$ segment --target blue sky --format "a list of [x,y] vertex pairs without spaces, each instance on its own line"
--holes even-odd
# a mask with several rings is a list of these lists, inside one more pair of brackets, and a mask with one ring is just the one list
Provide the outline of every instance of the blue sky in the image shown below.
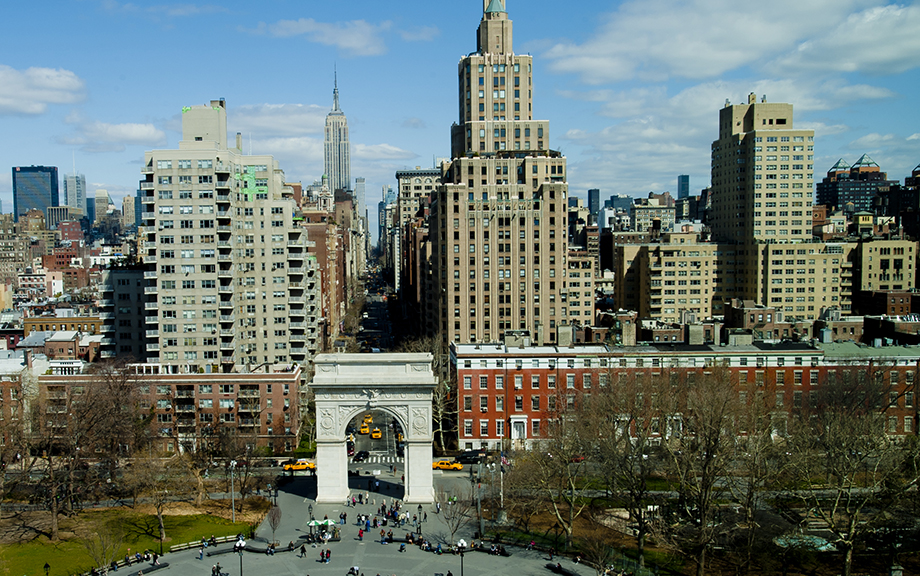
[[[11,166],[32,164],[55,165],[70,173],[75,158],[78,172],[86,174],[89,189],[106,188],[117,200],[136,189],[143,151],[178,146],[181,107],[227,98],[230,133],[243,132],[246,151],[275,154],[290,181],[311,182],[322,175],[322,125],[332,102],[333,66],[337,67],[342,106],[352,131],[352,177],[365,176],[369,205],[376,206],[382,185],[394,185],[396,169],[432,166],[433,158],[449,156],[450,125],[458,119],[456,62],[474,49],[482,2],[302,1],[150,3],[109,0],[62,0],[53,4],[18,2],[4,7],[5,30],[0,39],[0,194],[5,212],[11,211]],[[515,28],[515,52],[535,55],[534,117],[551,121],[551,146],[567,155],[570,192],[585,197],[587,188],[600,188],[603,195],[675,191],[677,174],[690,174],[692,191],[709,185],[709,146],[717,135],[718,112],[727,98],[741,104],[749,92],[795,106],[795,126],[816,129],[816,177],[842,157],[851,163],[867,152],[894,178],[903,179],[920,161],[920,74],[920,6],[872,0],[775,0],[755,3],[724,0],[506,1]]]

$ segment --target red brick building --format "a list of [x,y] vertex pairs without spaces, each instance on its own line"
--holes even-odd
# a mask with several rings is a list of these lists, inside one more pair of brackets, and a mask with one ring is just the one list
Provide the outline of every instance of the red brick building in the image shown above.
[[[268,448],[275,454],[287,453],[296,448],[299,442],[301,415],[300,395],[301,371],[299,366],[290,371],[263,373],[232,373],[160,374],[161,366],[156,364],[136,364],[129,367],[139,398],[139,410],[152,410],[155,416],[151,425],[154,429],[156,447],[166,454],[198,445],[219,426],[234,426],[242,437],[251,439],[251,449]],[[39,394],[65,410],[74,394],[93,384],[95,377],[85,374],[73,375],[44,375],[39,377]],[[55,413],[52,406],[48,413]]]
[[485,448],[497,450],[503,439],[510,439],[512,448],[521,449],[546,436],[546,422],[561,411],[560,403],[574,403],[578,396],[617,382],[623,378],[652,379],[666,376],[675,385],[685,385],[718,365],[726,367],[734,381],[756,384],[772,395],[776,413],[788,415],[790,411],[808,405],[817,389],[828,380],[867,371],[885,371],[879,374],[897,395],[887,413],[890,434],[916,434],[917,412],[914,390],[920,358],[920,348],[900,347],[871,348],[851,343],[815,345],[788,343],[773,345],[756,343],[742,346],[703,346],[661,345],[609,348],[602,346],[545,347],[465,344],[451,344],[452,367],[458,386],[458,444],[461,449]]

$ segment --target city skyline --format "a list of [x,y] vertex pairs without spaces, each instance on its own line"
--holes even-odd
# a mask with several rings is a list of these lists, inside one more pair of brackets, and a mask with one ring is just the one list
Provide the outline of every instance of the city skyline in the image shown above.
[[[243,133],[245,151],[276,156],[290,179],[310,184],[323,174],[323,127],[337,66],[343,109],[348,111],[353,150],[352,175],[365,177],[371,190],[394,183],[396,170],[431,167],[433,158],[447,156],[450,125],[456,120],[453,65],[468,51],[473,30],[481,14],[478,1],[439,7],[437,20],[418,18],[422,5],[391,6],[368,2],[311,6],[309,12],[286,3],[254,9],[243,3],[142,6],[111,1],[85,0],[62,5],[53,21],[36,17],[34,6],[12,6],[10,17],[20,23],[1,40],[7,58],[0,60],[0,118],[8,135],[0,149],[8,169],[0,170],[0,199],[12,207],[10,167],[36,164],[68,169],[76,156],[76,171],[87,176],[87,193],[106,188],[118,206],[124,194],[133,194],[144,151],[177,145],[181,107],[223,95],[231,103],[230,131]],[[601,196],[676,191],[675,174],[690,174],[693,194],[709,183],[710,145],[718,134],[718,112],[726,98],[738,105],[750,92],[796,106],[797,125],[816,131],[815,173],[824,174],[840,157],[851,163],[867,152],[894,179],[903,179],[920,161],[920,131],[908,95],[916,89],[920,44],[911,32],[920,18],[920,7],[865,0],[763,6],[729,5],[706,0],[686,3],[584,2],[566,8],[562,18],[556,3],[510,1],[507,8],[519,27],[518,51],[535,55],[534,82],[541,95],[532,113],[557,127],[549,146],[567,155],[570,193],[585,199],[588,188],[600,188]],[[424,89],[405,90],[404,76],[424,71]],[[733,30],[745,27],[745,45],[708,30]],[[150,33],[159,38],[155,53],[141,38]]]

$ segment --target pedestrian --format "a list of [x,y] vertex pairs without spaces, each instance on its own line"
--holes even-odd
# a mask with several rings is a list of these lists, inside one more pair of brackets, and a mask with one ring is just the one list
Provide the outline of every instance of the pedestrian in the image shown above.
[[326,563],[329,563],[331,558],[331,551],[332,550],[328,549],[326,551]]
[[199,548],[199,556],[198,558],[200,561],[203,560],[204,548],[205,547],[201,546]]
[[306,551],[305,544],[302,544],[300,548],[300,557],[303,558],[306,556]]
[[550,561],[552,561],[554,557],[555,552],[554,547],[551,547],[549,551],[549,556]]
[[385,532],[382,528],[380,531],[380,536],[382,544],[383,543],[385,542]]
[[324,562],[325,562],[325,552],[322,548],[320,551],[320,559],[321,563]]
[[363,537],[364,531],[363,529],[359,529],[358,538],[359,536],[359,541],[363,541]]
[[424,520],[426,523],[428,519],[427,518],[427,511],[425,511],[424,514]]

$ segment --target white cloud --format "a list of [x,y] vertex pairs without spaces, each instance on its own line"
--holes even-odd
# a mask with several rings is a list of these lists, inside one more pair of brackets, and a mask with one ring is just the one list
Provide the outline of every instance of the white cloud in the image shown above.
[[770,2],[740,2],[729,0],[629,0],[604,19],[593,37],[582,43],[558,43],[546,52],[554,72],[579,74],[588,85],[633,79],[660,80],[676,77],[695,79],[716,77],[741,67],[756,64],[792,48],[817,30],[837,26],[852,10],[879,4],[881,0],[774,0]]
[[19,71],[7,65],[0,65],[0,114],[22,114],[35,115],[44,113],[49,104],[65,104],[78,102],[84,99],[84,81],[73,72],[68,70],[34,67]]
[[920,65],[920,36],[916,33],[920,26],[920,6],[885,5],[871,8],[851,15],[825,34],[801,43],[797,48],[769,65],[768,69],[776,71],[817,72],[861,72],[872,75],[898,74],[914,68]]
[[310,41],[329,46],[334,46],[350,54],[357,56],[372,56],[385,54],[387,49],[381,33],[392,28],[392,23],[388,21],[378,24],[369,23],[363,20],[356,20],[345,22],[329,23],[319,22],[311,18],[302,18],[298,20],[281,20],[272,24],[261,23],[252,32],[280,38],[303,36]]
[[231,109],[228,121],[233,132],[241,132],[246,138],[250,134],[261,139],[278,136],[295,136],[307,134],[322,134],[324,130],[325,117],[330,108],[316,105],[294,104],[259,104],[239,106]]
[[418,154],[411,151],[402,149],[388,144],[367,145],[361,144],[353,144],[353,155],[356,159],[369,160],[410,160],[418,157]]
[[890,179],[900,179],[910,174],[912,169],[917,166],[920,155],[920,137],[916,134],[906,137],[891,133],[884,134],[876,133],[870,133],[852,141],[845,147],[852,152],[852,158],[847,158],[851,163],[863,154],[869,154],[880,166],[883,171],[887,172]]
[[831,125],[821,122],[796,122],[796,128],[800,129],[813,130],[815,133],[817,139],[823,137],[841,134],[848,132],[852,129],[845,124],[837,124]]
[[148,148],[165,145],[167,141],[165,133],[151,123],[123,123],[115,124],[96,121],[84,121],[77,113],[71,113],[67,118],[67,123],[75,125],[75,133],[57,138],[58,143],[69,146],[79,147],[82,151],[92,153],[119,152],[126,150],[128,146],[142,146]]
[[440,31],[437,27],[431,26],[424,26],[413,29],[398,31],[404,41],[431,41],[440,35]]
[[423,129],[427,128],[427,123],[423,119],[416,117],[411,117],[404,120],[401,125],[403,128],[416,129]]

